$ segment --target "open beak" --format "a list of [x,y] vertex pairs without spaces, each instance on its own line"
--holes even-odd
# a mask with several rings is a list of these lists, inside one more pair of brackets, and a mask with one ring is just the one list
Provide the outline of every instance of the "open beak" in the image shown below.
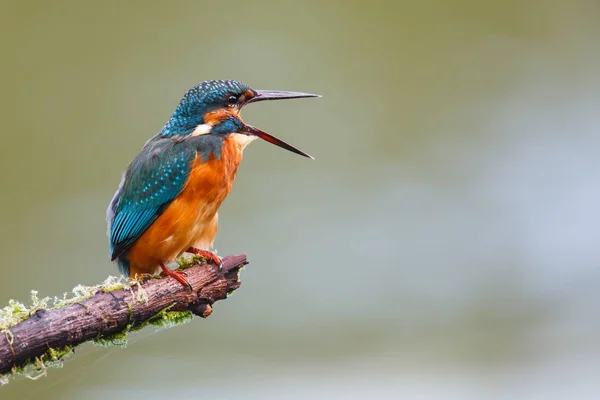
[[311,159],[315,159],[313,157],[306,153],[276,137],[255,127],[246,124],[245,129],[245,133],[256,136],[268,142],[295,153]]
[[[320,97],[320,95],[297,92],[261,90],[255,90],[256,96],[250,99],[247,103],[252,103],[261,101],[272,100],[293,99],[297,98]],[[306,153],[276,137],[255,127],[246,124],[245,133],[256,136],[268,142],[290,151],[308,158],[314,159],[313,157]]]
[[279,91],[267,90],[255,90],[256,96],[250,99],[248,103],[258,102],[268,100],[294,99],[297,98],[322,97],[320,95],[298,92]]

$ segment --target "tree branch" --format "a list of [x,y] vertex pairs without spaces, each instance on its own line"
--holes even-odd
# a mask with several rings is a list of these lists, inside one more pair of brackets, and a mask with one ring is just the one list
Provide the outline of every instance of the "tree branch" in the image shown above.
[[45,361],[60,361],[63,355],[70,353],[75,346],[91,340],[101,344],[121,344],[128,331],[140,329],[149,324],[168,326],[187,321],[192,318],[192,314],[207,318],[212,312],[212,304],[219,300],[226,299],[227,295],[239,287],[239,269],[247,264],[245,255],[224,257],[222,269],[212,264],[195,264],[185,269],[188,280],[193,288],[193,292],[171,277],[150,278],[137,285],[121,285],[118,289],[97,287],[94,294],[90,297],[61,308],[52,310],[40,309],[34,310],[27,319],[0,332],[0,375],[9,373],[31,364],[41,364],[41,368],[45,370]]

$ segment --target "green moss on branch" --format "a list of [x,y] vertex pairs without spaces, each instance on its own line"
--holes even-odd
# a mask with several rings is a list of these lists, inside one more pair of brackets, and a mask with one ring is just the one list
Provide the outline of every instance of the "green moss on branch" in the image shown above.
[[193,288],[192,292],[171,277],[158,279],[151,277],[141,282],[131,282],[123,278],[109,277],[99,285],[89,286],[77,285],[70,296],[38,298],[38,291],[31,291],[31,301],[29,305],[13,300],[5,307],[0,310],[0,384],[7,383],[10,376],[23,375],[33,380],[46,375],[47,367],[61,367],[64,359],[69,356],[77,345],[90,341],[97,345],[126,347],[128,334],[152,325],[160,329],[169,328],[192,321],[194,314],[205,318],[211,314],[213,303],[226,297],[241,285],[239,281],[239,270],[247,263],[246,256],[225,257],[221,268],[212,264],[207,264],[194,256],[182,266]]

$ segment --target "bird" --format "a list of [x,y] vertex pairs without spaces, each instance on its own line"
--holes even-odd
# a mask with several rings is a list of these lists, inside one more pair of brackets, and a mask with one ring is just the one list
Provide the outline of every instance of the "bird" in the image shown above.
[[123,275],[134,279],[159,273],[172,277],[191,289],[184,271],[171,269],[166,265],[186,253],[199,255],[220,267],[223,261],[211,249],[218,230],[218,208],[231,191],[246,145],[259,138],[299,155],[313,159],[310,155],[266,132],[244,122],[240,116],[241,109],[248,104],[264,101],[317,97],[322,96],[309,93],[254,89],[236,80],[209,80],[198,84],[187,91],[162,129],[147,141],[140,152],[129,164],[106,212],[111,261],[115,262]]

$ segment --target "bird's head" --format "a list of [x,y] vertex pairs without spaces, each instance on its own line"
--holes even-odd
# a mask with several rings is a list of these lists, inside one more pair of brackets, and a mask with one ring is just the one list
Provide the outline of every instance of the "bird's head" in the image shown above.
[[261,101],[314,97],[320,97],[319,95],[296,92],[261,90],[255,90],[240,82],[232,80],[214,80],[200,83],[188,91],[183,97],[174,113],[159,134],[164,137],[209,135],[218,135],[225,137],[232,135],[244,135],[236,136],[244,145],[257,137],[283,148],[306,157],[312,158],[311,156],[275,137],[257,128],[244,123],[240,116],[241,108],[248,104]]

